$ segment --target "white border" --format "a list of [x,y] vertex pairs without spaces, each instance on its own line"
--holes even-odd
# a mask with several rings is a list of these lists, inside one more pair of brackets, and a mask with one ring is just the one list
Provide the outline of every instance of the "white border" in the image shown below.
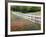
[[[32,4],[20,3],[10,3],[9,1],[8,6],[8,35],[20,34],[26,34],[31,33],[29,34],[36,33],[43,33],[43,4]],[[29,31],[21,31],[11,32],[10,29],[10,23],[11,25],[10,20],[10,6],[13,5],[17,5],[21,6],[19,5],[24,6],[41,6],[41,19],[42,17],[41,22],[41,30],[37,30]]]

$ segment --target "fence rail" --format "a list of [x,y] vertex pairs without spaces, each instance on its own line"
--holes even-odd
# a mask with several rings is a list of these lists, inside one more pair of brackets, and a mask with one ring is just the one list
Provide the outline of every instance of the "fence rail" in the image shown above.
[[26,14],[17,14],[14,12],[11,13],[15,15],[16,15],[22,18],[32,21],[32,22],[41,24],[41,16],[32,15]]

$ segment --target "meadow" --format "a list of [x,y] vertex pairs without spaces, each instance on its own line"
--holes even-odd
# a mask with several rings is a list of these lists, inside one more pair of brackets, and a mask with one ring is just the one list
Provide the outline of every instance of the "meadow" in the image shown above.
[[38,14],[38,16],[42,14],[40,14],[41,8],[40,7],[30,6],[11,6],[11,31],[22,31],[35,30],[40,30],[41,28],[41,24],[32,22],[32,21],[25,19],[16,15],[12,14],[12,11],[16,13],[17,11],[19,13],[20,12],[24,14],[27,14],[25,13],[30,14],[37,12],[39,13],[35,14],[33,14],[37,16]]

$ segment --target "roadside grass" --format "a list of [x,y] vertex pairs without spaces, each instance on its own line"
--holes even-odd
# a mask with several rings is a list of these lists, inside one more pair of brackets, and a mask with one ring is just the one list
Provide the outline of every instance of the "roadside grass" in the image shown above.
[[[11,27],[11,31],[29,31],[29,30],[40,30],[41,29],[41,24],[38,24],[38,23],[34,23],[28,20],[30,20],[23,19],[17,16],[11,15],[11,17],[12,19],[11,19],[11,26],[12,26],[12,23],[13,23],[13,25],[15,25],[15,26]],[[22,24],[23,26],[21,27],[21,25],[16,27],[17,24],[15,24],[16,23],[16,20],[21,20],[21,22],[23,22],[23,24]],[[12,30],[12,29],[16,29],[16,30]],[[20,22],[20,21],[19,22]],[[15,23],[14,23],[15,22]]]

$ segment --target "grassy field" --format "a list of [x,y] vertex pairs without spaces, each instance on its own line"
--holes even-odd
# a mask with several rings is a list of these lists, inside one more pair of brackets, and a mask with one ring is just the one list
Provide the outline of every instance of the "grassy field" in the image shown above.
[[41,27],[41,24],[31,22],[31,21],[24,19],[20,17],[16,16],[12,14],[11,15],[11,31],[23,31],[34,30],[40,30],[41,29],[40,25]]
[[[15,12],[14,14],[11,14],[11,31],[28,31],[28,30],[40,30],[41,29],[41,24],[38,23],[34,23],[30,20],[25,19],[20,16],[21,15],[23,16],[22,14],[30,14],[28,17],[32,14],[32,15],[41,16],[41,7],[40,6],[37,7],[37,6],[11,6],[11,13],[12,13],[12,11]],[[17,15],[19,15],[18,17]],[[21,14],[21,13],[23,13]],[[18,14],[16,15],[16,14]],[[25,17],[25,18],[27,18]],[[16,14],[15,13],[16,13]],[[15,14],[15,15],[14,15]],[[20,16],[20,17],[19,16]],[[28,18],[29,19],[29,18]],[[34,21],[34,20],[33,21]]]

